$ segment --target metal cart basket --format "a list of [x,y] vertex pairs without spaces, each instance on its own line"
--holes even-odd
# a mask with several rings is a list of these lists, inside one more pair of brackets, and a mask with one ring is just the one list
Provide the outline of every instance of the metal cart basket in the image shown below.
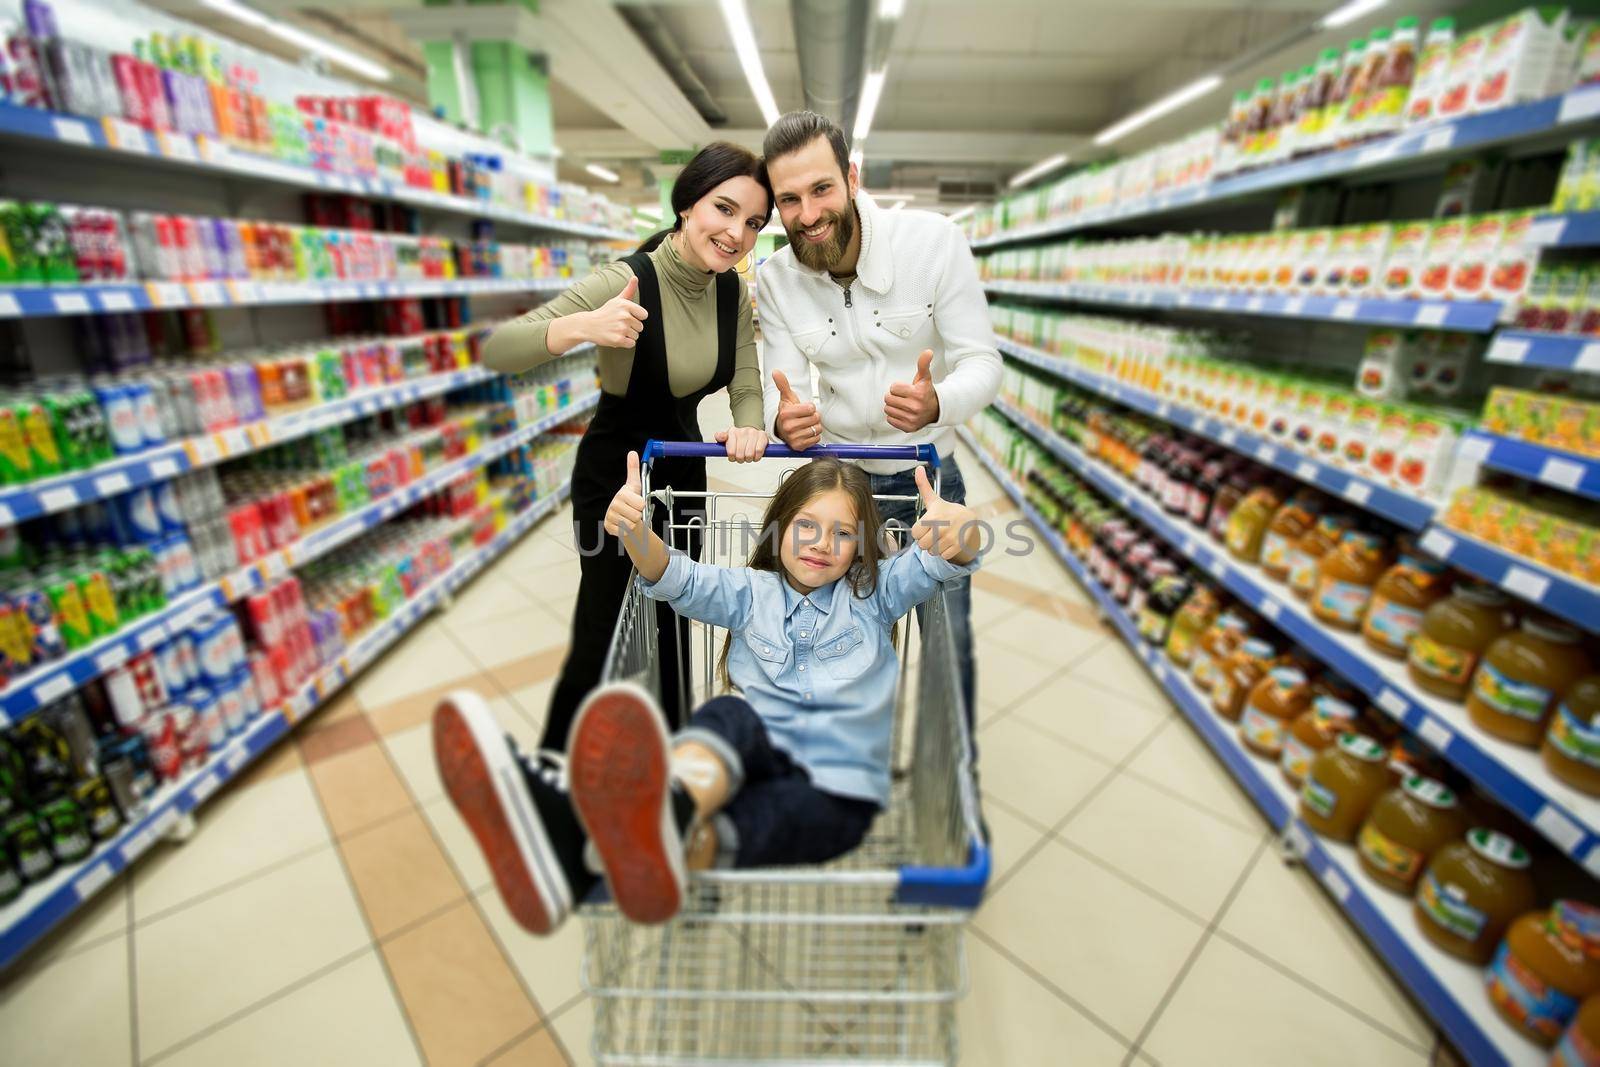
[[[837,1063],[948,1064],[957,1061],[956,1002],[967,989],[962,927],[981,899],[989,872],[989,854],[980,832],[967,726],[943,591],[903,622],[901,671],[895,710],[892,800],[859,849],[824,866],[694,873],[681,916],[662,926],[634,926],[608,902],[585,904],[586,948],[582,982],[595,1001],[594,1051],[600,1064],[668,1064]],[[663,456],[719,456],[724,450],[715,444],[650,442],[641,461],[646,508],[667,507],[672,543],[680,545],[691,531],[702,537],[705,562],[741,565],[768,499],[767,494],[650,492],[651,461]],[[655,604],[630,583],[604,670],[605,681],[630,680],[660,693]],[[711,694],[720,634],[696,622],[680,669],[688,709]],[[767,449],[768,458],[918,459],[938,466],[933,448],[816,447],[801,455],[780,446]]]

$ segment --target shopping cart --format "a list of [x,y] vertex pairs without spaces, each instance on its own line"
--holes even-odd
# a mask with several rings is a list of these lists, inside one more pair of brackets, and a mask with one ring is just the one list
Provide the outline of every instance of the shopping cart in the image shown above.
[[[600,1064],[847,1063],[948,1064],[957,1060],[956,1003],[967,988],[962,926],[981,899],[989,874],[989,853],[981,835],[968,734],[943,591],[905,620],[895,714],[892,801],[859,849],[825,866],[694,873],[681,915],[664,926],[634,926],[608,902],[585,904],[586,950],[582,984],[595,998],[594,1052]],[[720,445],[651,442],[642,457],[642,488],[648,511],[663,505],[674,546],[698,535],[705,562],[742,565],[769,495],[752,493],[650,491],[650,465],[660,457],[725,455]],[[632,681],[661,694],[655,605],[630,581],[603,674],[604,681]],[[712,694],[718,634],[697,622],[691,641],[679,641],[686,708]],[[932,447],[817,446],[803,454],[769,446],[767,458],[919,459],[938,466]],[[909,631],[920,615],[920,644]]]

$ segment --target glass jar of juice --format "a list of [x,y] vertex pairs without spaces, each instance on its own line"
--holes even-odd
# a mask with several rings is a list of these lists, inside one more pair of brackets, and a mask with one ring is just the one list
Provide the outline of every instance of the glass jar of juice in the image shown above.
[[1357,838],[1358,859],[1365,873],[1380,885],[1409,896],[1433,854],[1445,845],[1461,837],[1467,828],[1467,822],[1455,793],[1436,780],[1413,774],[1396,787],[1383,794],[1374,805]]
[[1295,542],[1290,552],[1289,584],[1296,596],[1303,600],[1309,600],[1316,586],[1318,567],[1322,559],[1337,546],[1344,533],[1351,528],[1352,522],[1348,516],[1336,514],[1326,514],[1319,517],[1311,528]]
[[1239,737],[1248,749],[1257,754],[1276,761],[1281,755],[1292,722],[1310,707],[1313,694],[1307,675],[1299,668],[1284,666],[1270,669],[1249,693],[1239,723]]
[[1595,995],[1584,1001],[1551,1058],[1550,1067],[1600,1067],[1600,995]]
[[1515,918],[1535,907],[1537,893],[1529,869],[1532,860],[1527,851],[1506,835],[1482,826],[1468,831],[1465,839],[1442,846],[1429,865],[1418,888],[1414,909],[1417,924],[1426,937],[1444,951],[1480,966],[1489,963],[1503,934]]
[[1374,588],[1371,602],[1362,625],[1362,634],[1366,644],[1379,652],[1397,659],[1405,659],[1414,636],[1420,631],[1426,610],[1445,597],[1449,592],[1448,568],[1420,554],[1409,544],[1403,546],[1400,560],[1383,574]]
[[1260,564],[1263,571],[1275,581],[1283,581],[1289,577],[1295,545],[1315,524],[1320,505],[1320,495],[1307,489],[1295,493],[1273,516],[1263,537],[1260,554]]
[[1530,911],[1513,921],[1485,974],[1486,992],[1499,1014],[1523,1036],[1544,1047],[1554,1046],[1573,1022],[1584,1000],[1600,992],[1600,909],[1574,900],[1559,900],[1547,911]]
[[1267,528],[1282,504],[1282,498],[1276,487],[1269,484],[1258,486],[1250,491],[1233,510],[1228,519],[1225,538],[1230,554],[1242,562],[1255,563],[1259,559]]
[[1540,617],[1525,617],[1519,630],[1502,634],[1488,648],[1474,676],[1466,707],[1474,723],[1488,733],[1516,744],[1538,748],[1560,697],[1594,668],[1583,648],[1581,634],[1571,626]]
[[1462,583],[1450,595],[1427,609],[1418,632],[1413,639],[1407,658],[1409,678],[1419,687],[1435,695],[1458,701],[1466,699],[1472,677],[1483,654],[1494,641],[1514,625],[1509,598],[1498,589],[1485,583]]
[[1200,639],[1215,621],[1221,610],[1220,601],[1215,591],[1209,586],[1202,585],[1196,588],[1180,608],[1173,622],[1166,645],[1166,655],[1178,666],[1188,668],[1196,651]]
[[1259,638],[1246,638],[1223,663],[1217,674],[1211,695],[1212,709],[1228,721],[1236,721],[1240,718],[1245,700],[1254,687],[1266,674],[1276,656],[1276,651],[1270,643]]
[[1353,529],[1345,533],[1336,549],[1323,557],[1317,568],[1317,581],[1311,600],[1311,609],[1314,616],[1331,627],[1353,632],[1358,629],[1366,613],[1375,586],[1391,562],[1390,551],[1385,539],[1379,534]]
[[1359,716],[1356,707],[1344,700],[1331,695],[1315,694],[1309,707],[1294,720],[1284,741],[1279,763],[1281,771],[1288,782],[1297,788],[1301,786],[1316,755],[1335,744],[1339,734],[1353,730]]
[[1563,697],[1548,730],[1541,750],[1544,764],[1557,778],[1592,796],[1600,796],[1600,675],[1590,675],[1574,684]]
[[1299,817],[1320,835],[1336,841],[1351,843],[1368,815],[1372,806],[1389,786],[1383,747],[1369,737],[1353,732],[1341,733],[1334,745],[1320,753],[1312,760],[1300,793]]
[[1228,525],[1233,511],[1244,498],[1250,489],[1250,482],[1242,472],[1230,471],[1224,479],[1213,498],[1207,521],[1207,533],[1216,541],[1220,543],[1225,542]]
[[1203,692],[1210,692],[1214,686],[1223,663],[1250,634],[1250,626],[1244,616],[1235,611],[1229,610],[1222,613],[1200,639],[1192,658],[1191,675],[1196,686]]

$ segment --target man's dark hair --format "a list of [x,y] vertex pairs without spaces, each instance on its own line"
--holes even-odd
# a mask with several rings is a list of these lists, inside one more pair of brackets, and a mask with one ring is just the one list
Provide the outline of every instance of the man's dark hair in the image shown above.
[[766,162],[797,152],[819,137],[827,138],[843,176],[847,177],[849,172],[849,146],[841,127],[826,116],[807,110],[796,110],[781,116],[768,130],[763,143],[763,157]]

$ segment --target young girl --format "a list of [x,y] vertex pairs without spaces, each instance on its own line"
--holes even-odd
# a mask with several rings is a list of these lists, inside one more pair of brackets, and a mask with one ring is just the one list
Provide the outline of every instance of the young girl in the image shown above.
[[856,466],[825,457],[796,470],[773,497],[762,523],[762,539],[744,568],[704,565],[669,549],[645,524],[637,454],[629,454],[627,479],[605,514],[605,530],[623,540],[647,596],[669,603],[681,615],[728,629],[723,672],[738,693],[708,700],[673,739],[651,697],[636,685],[614,684],[592,692],[573,723],[565,778],[552,760],[537,768],[518,754],[482,701],[471,693],[452,693],[433,718],[436,753],[447,791],[483,849],[511,914],[535,934],[553,931],[598,877],[584,861],[591,841],[618,908],[634,922],[664,922],[681,908],[689,869],[820,863],[854,849],[889,799],[892,711],[898,664],[891,637],[897,621],[945,583],[975,570],[982,533],[971,510],[938,498],[920,467],[915,476],[926,510],[912,531],[915,544],[887,559],[868,476]]

